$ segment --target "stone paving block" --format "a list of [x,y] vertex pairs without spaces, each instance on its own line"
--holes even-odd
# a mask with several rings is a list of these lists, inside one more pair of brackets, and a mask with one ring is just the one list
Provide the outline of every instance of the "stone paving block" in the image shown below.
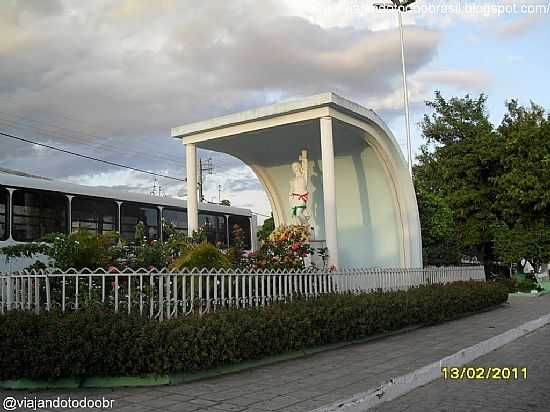
[[202,408],[209,406],[215,405],[217,402],[205,399],[199,398],[195,398],[185,403],[195,405],[197,405],[201,407]]
[[214,411],[229,411],[238,412],[242,411],[248,407],[240,405],[238,405],[227,403],[219,403],[208,408]]
[[301,401],[297,399],[289,396],[278,396],[273,399],[255,404],[254,407],[266,411],[271,411],[286,410],[284,408],[300,402]]
[[191,412],[198,411],[202,409],[202,405],[192,404],[188,402],[182,402],[163,408],[163,411],[170,412]]
[[232,399],[230,402],[231,404],[240,405],[238,406],[252,407],[251,406],[274,398],[279,395],[275,395],[268,399],[260,394],[255,395],[257,396],[244,396]]

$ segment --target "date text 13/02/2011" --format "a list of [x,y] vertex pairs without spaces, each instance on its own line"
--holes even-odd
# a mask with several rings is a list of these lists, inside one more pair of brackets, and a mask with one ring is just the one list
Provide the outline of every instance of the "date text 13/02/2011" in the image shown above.
[[527,379],[527,367],[442,367],[441,371],[443,379],[448,380],[523,380]]

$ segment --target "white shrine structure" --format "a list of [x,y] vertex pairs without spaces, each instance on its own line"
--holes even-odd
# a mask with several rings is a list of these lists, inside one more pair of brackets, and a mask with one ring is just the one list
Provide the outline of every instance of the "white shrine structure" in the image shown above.
[[[197,187],[197,148],[229,154],[241,160],[256,173],[268,196],[276,225],[308,221],[316,239],[325,241],[329,251],[330,263],[339,268],[362,267],[422,267],[421,233],[415,192],[405,159],[396,140],[384,122],[372,111],[332,93],[327,93],[294,101],[281,103],[172,128],[172,137],[181,139],[186,148],[188,187]],[[188,190],[188,232],[198,228],[198,198],[196,190]]]

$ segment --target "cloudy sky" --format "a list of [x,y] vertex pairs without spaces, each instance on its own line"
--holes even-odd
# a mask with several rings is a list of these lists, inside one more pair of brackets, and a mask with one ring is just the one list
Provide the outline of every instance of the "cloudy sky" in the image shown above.
[[[332,90],[377,111],[393,130],[400,143],[404,144],[399,37],[395,12],[374,10],[371,0],[155,0],[1,0],[0,5],[0,131],[101,158],[181,178],[185,177],[184,146],[168,137],[173,126],[283,100]],[[446,96],[487,93],[492,120],[501,121],[505,99],[518,98],[525,104],[531,99],[550,109],[548,66],[550,59],[550,2],[536,0],[510,1],[417,0],[417,7],[406,15],[406,43],[415,148],[423,143],[416,124],[426,110],[423,102],[440,89]],[[154,177],[77,158],[0,136],[0,166],[80,184],[114,186],[126,190],[151,192]],[[222,197],[266,215],[271,209],[254,174],[234,158],[202,151],[201,158],[213,157],[214,174],[206,179],[207,200],[218,200],[218,185],[222,185]],[[166,194],[173,196],[186,195],[184,184],[160,178]]]

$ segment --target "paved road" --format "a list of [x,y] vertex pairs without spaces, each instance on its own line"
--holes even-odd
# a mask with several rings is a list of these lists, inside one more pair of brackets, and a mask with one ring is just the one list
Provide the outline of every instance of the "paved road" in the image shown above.
[[96,399],[103,396],[114,401],[114,410],[119,411],[237,411],[258,412],[277,411],[300,412],[307,411],[351,397],[395,376],[399,376],[524,323],[550,313],[550,294],[539,298],[523,297],[512,298],[510,303],[491,311],[435,326],[420,329],[369,343],[318,354],[310,357],[246,371],[240,373],[185,385],[148,388],[134,388],[110,390],[88,390],[23,392],[0,391],[0,399],[7,396],[53,398],[59,396],[80,399],[85,396]]
[[550,327],[549,325],[515,341],[473,362],[471,366],[482,367],[508,366],[527,367],[527,380],[495,381],[453,381],[439,379],[400,398],[382,405],[372,411],[384,412],[467,411],[499,412],[503,411],[518,412],[550,411]]

